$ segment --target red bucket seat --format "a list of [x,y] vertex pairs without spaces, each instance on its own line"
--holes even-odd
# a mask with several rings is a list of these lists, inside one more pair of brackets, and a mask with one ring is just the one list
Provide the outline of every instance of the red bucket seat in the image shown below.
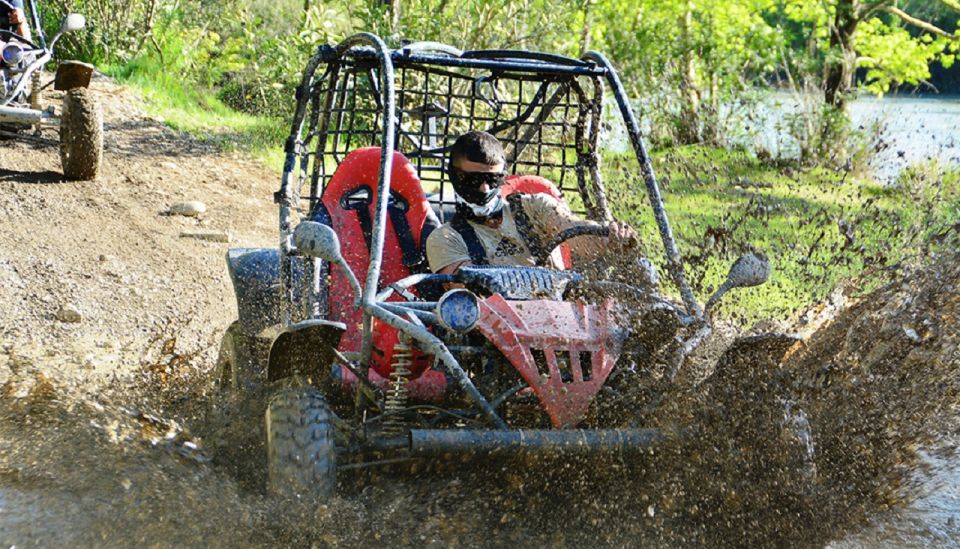
[[[343,258],[364,286],[369,265],[371,232],[374,224],[381,150],[378,146],[354,150],[344,158],[329,182],[321,198],[331,226],[340,238]],[[395,151],[391,176],[391,195],[389,201],[380,277],[378,288],[383,288],[409,275],[426,269],[424,246],[428,235],[439,223],[427,200],[414,167],[401,153]],[[348,327],[339,347],[341,351],[360,351],[362,336],[362,310],[353,308],[353,294],[347,279],[339,268],[332,268],[329,281],[329,319],[346,323]],[[394,347],[398,340],[397,329],[375,321],[373,343],[372,368],[385,382],[392,370]],[[414,352],[411,377],[418,377],[429,365],[428,357]],[[343,369],[343,380],[349,382],[350,373]]]

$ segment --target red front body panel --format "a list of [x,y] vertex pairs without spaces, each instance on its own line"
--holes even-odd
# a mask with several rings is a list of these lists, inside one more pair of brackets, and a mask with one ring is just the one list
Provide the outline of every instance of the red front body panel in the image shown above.
[[537,396],[548,413],[554,428],[568,428],[576,426],[584,417],[591,403],[604,384],[619,357],[621,343],[610,328],[612,324],[610,299],[599,307],[578,302],[530,301],[507,301],[498,294],[480,301],[480,318],[477,327],[504,355],[510,361]]

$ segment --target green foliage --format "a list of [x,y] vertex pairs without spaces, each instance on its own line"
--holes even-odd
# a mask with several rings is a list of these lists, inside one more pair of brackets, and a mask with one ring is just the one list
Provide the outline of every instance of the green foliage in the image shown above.
[[[832,63],[842,63],[845,53],[853,53],[856,67],[867,69],[863,84],[864,90],[879,96],[902,84],[918,85],[930,77],[929,65],[936,60],[950,67],[960,46],[958,41],[933,34],[927,29],[901,18],[886,8],[895,7],[898,3],[878,0],[825,0],[817,3],[805,0],[782,0],[771,21],[794,26],[795,30],[789,38],[795,58],[812,57],[819,66]],[[904,2],[900,9],[914,19],[936,26],[946,33],[953,33],[960,15],[960,3],[951,0],[934,2],[914,1]],[[849,10],[856,15],[857,24],[851,38],[851,52],[844,52],[837,43],[839,35],[835,23],[838,10]],[[805,44],[807,49],[801,49],[798,44]]]
[[177,10],[179,2],[175,0],[51,0],[47,2],[38,2],[47,35],[51,36],[57,31],[61,17],[70,12],[83,13],[87,19],[87,27],[84,31],[64,36],[58,47],[65,58],[75,58],[99,64],[121,63],[131,60],[139,54],[148,42],[156,19]]
[[887,23],[878,18],[873,18],[862,23],[857,34],[856,48],[859,54],[858,66],[867,69],[863,83],[866,90],[880,97],[895,85],[901,83],[917,85],[930,77],[929,66],[932,61],[939,60],[948,65],[952,63],[951,52],[955,51],[953,44],[944,38],[933,39],[930,35],[913,36],[904,26]]
[[643,114],[654,117],[654,127],[661,133],[659,143],[691,141],[686,137],[719,143],[737,116],[751,108],[750,102],[742,102],[739,108],[722,112],[722,106],[744,96],[743,92],[761,81],[763,76],[775,68],[778,55],[779,32],[764,21],[763,15],[771,3],[765,0],[741,0],[720,3],[707,0],[672,2],[643,0],[639,1],[599,2],[593,13],[595,23],[592,33],[595,43],[617,63],[632,94],[647,101]]
[[[731,143],[731,133],[757,106],[750,91],[789,74],[796,89],[821,88],[826,67],[850,62],[831,40],[836,11],[852,5],[853,0],[727,0],[461,0],[396,0],[400,15],[395,18],[387,4],[371,0],[196,0],[51,0],[47,27],[56,24],[50,14],[74,10],[88,13],[90,31],[67,37],[67,55],[101,64],[122,65],[144,57],[217,94],[224,103],[245,112],[283,116],[289,111],[291,95],[306,61],[319,44],[334,43],[355,32],[372,31],[396,47],[404,39],[441,41],[464,49],[508,48],[533,49],[579,57],[584,48],[603,50],[618,67],[631,95],[642,99],[641,114],[651,125],[656,144],[706,142],[722,145]],[[864,89],[879,95],[902,83],[917,84],[929,77],[928,66],[934,60],[950,66],[959,43],[930,35],[877,8],[863,19],[855,36],[855,66],[865,69]],[[901,7],[951,31],[957,15],[949,1],[932,3],[909,0]],[[889,5],[878,0],[861,0],[864,7]],[[820,108],[809,110],[818,118]]]
[[[863,7],[878,6],[860,21],[852,45],[856,52],[852,59],[832,42],[836,13],[854,0],[731,0],[723,2],[709,0],[399,0],[399,18],[383,2],[367,0],[53,0],[45,10],[48,29],[68,10],[86,12],[89,30],[67,37],[65,55],[119,68],[115,73],[130,79],[141,73],[144,81],[162,82],[161,74],[176,75],[176,83],[242,112],[283,119],[289,115],[293,93],[307,60],[320,44],[335,43],[356,32],[370,31],[383,36],[389,45],[398,46],[403,38],[440,41],[465,49],[508,48],[541,50],[577,57],[587,48],[604,52],[616,64],[655,146],[700,142],[723,146],[745,141],[742,132],[765,98],[759,91],[774,81],[793,91],[801,108],[787,114],[783,124],[800,145],[801,164],[859,165],[870,139],[851,130],[845,113],[822,103],[826,69],[849,62],[862,69],[863,89],[879,95],[902,83],[917,84],[928,78],[931,61],[951,65],[959,42],[936,37],[884,11],[879,0],[861,0]],[[958,14],[948,2],[927,3],[911,0],[899,6],[950,31]]]
[[188,133],[201,140],[214,144],[225,150],[243,151],[279,170],[282,164],[282,145],[289,131],[289,122],[285,119],[251,115],[238,112],[225,104],[209,92],[185,82],[175,73],[163,70],[158,65],[149,65],[141,61],[121,67],[105,67],[106,73],[124,81],[144,95],[152,112],[160,117],[172,128]]

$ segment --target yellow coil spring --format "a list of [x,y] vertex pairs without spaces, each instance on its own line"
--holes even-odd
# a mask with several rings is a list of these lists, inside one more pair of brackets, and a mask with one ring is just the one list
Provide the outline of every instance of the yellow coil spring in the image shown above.
[[394,347],[392,370],[390,377],[392,382],[387,392],[384,411],[386,418],[384,422],[384,435],[401,435],[405,427],[401,414],[406,405],[408,393],[406,387],[407,379],[411,372],[410,367],[412,363],[412,348],[401,339]]

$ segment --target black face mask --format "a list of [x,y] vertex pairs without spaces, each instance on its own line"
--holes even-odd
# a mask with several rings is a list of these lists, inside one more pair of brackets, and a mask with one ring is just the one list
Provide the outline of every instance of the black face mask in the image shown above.
[[[449,172],[449,177],[456,193],[466,202],[479,206],[485,206],[498,196],[500,187],[504,184],[506,174],[501,172],[465,172],[452,168]],[[489,185],[489,191],[481,193],[480,188],[485,183]]]

